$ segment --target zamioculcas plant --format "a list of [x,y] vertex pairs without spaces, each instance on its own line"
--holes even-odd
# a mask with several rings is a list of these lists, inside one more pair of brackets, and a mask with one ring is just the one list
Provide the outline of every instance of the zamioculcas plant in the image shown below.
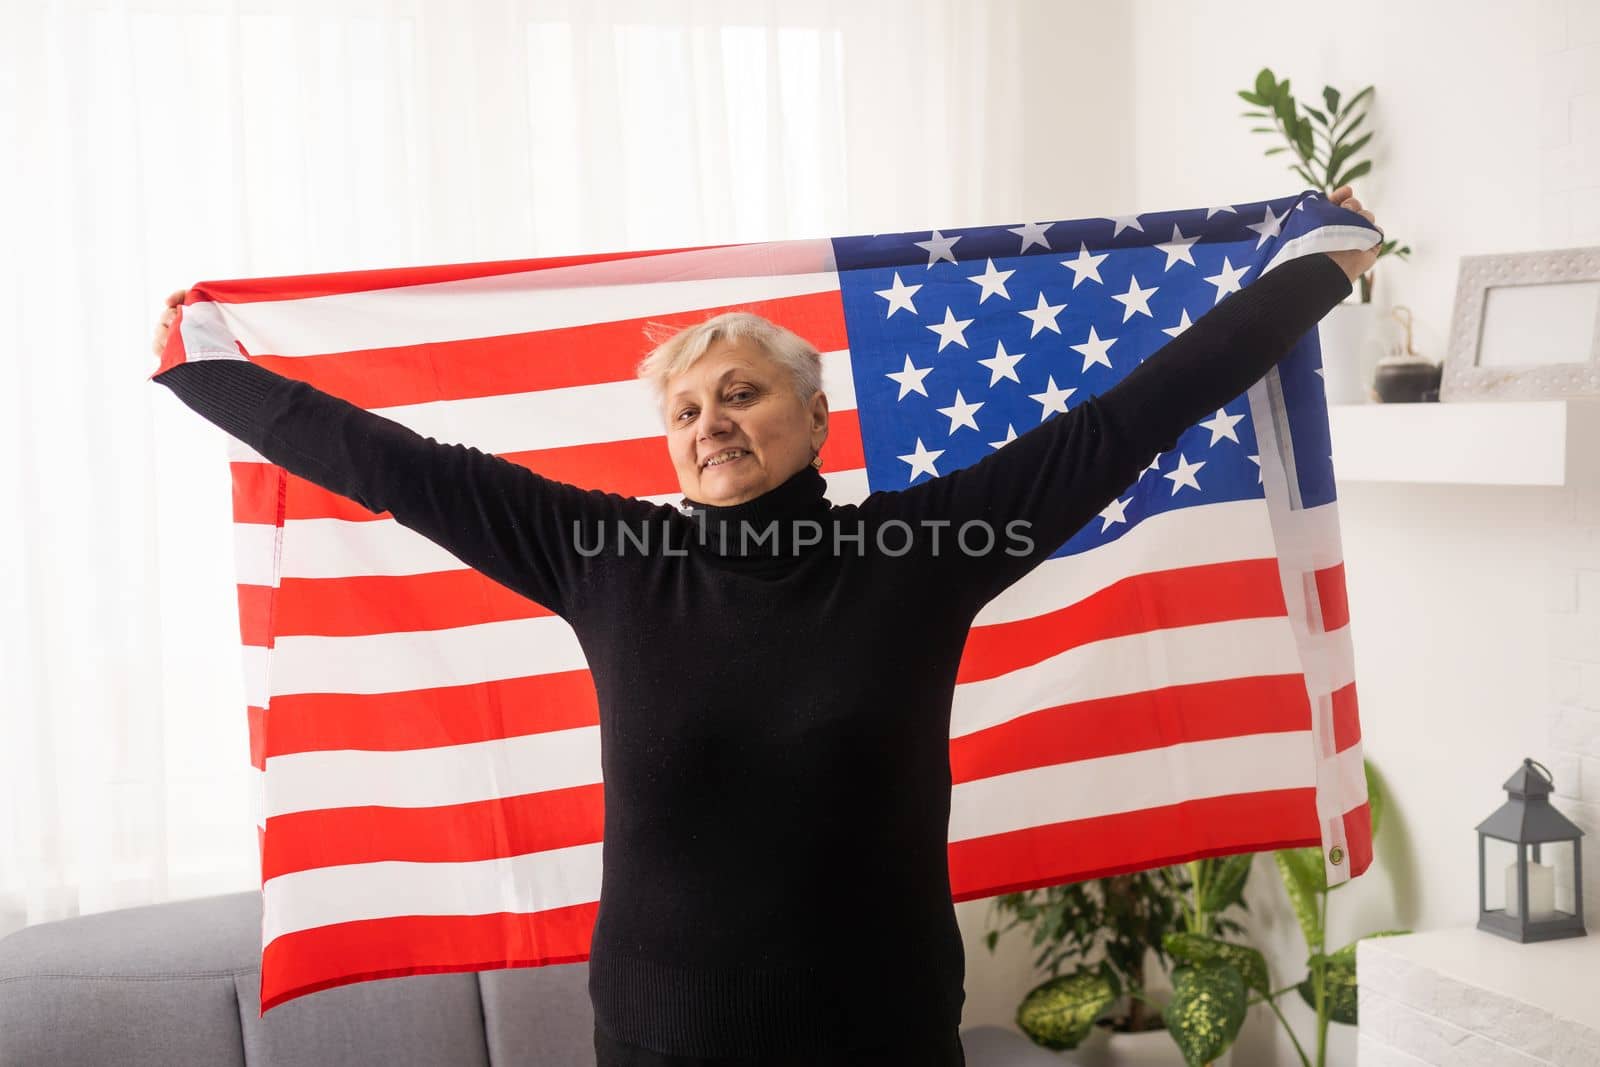
[[[1244,117],[1274,119],[1274,126],[1254,126],[1250,132],[1281,133],[1289,144],[1266,150],[1266,156],[1293,150],[1300,160],[1290,168],[1317,189],[1328,193],[1370,172],[1372,164],[1367,160],[1347,167],[1347,161],[1371,139],[1371,130],[1352,142],[1348,139],[1364,121],[1365,113],[1354,115],[1356,105],[1374,89],[1369,85],[1342,105],[1339,92],[1328,85],[1322,91],[1327,113],[1305,104],[1306,118],[1300,115],[1300,106],[1290,92],[1290,79],[1278,82],[1268,67],[1259,71],[1253,91],[1239,91],[1237,95],[1252,105],[1270,110],[1241,112]],[[1404,259],[1412,252],[1408,246],[1396,249],[1397,240],[1385,240],[1379,247],[1378,257],[1392,253]],[[1371,302],[1372,274],[1370,270],[1360,278],[1361,303]]]

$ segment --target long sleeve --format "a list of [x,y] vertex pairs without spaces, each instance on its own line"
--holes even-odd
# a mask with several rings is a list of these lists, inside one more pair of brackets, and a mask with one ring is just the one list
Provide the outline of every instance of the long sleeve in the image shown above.
[[309,385],[241,359],[213,359],[177,364],[152,378],[210,421],[286,470],[378,513],[390,512],[396,521],[446,549],[468,566],[566,618],[595,560],[577,551],[573,530],[579,522],[591,539],[595,523],[628,516],[638,518],[653,507],[645,502],[548,479],[520,465],[467,445],[442,443]]
[[[1247,390],[1295,347],[1299,340],[1354,288],[1342,268],[1326,254],[1318,253],[1287,262],[1225,298],[1104,393],[1052,417],[972,465],[899,491],[872,494],[861,508],[881,519],[949,521],[949,534],[933,567],[957,590],[972,593],[979,608],[1051,554],[1136,480],[1154,456],[1173,447],[1184,430]],[[949,544],[964,522],[985,521],[994,532],[994,550],[965,552]],[[1018,535],[1008,537],[1008,523],[1025,522]],[[975,531],[967,543],[980,547],[985,539]]]

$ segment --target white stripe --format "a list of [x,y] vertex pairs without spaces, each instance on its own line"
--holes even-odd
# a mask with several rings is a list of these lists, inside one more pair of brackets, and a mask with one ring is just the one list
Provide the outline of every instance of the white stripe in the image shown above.
[[[361,576],[406,576],[468,569],[461,561],[441,547],[390,518],[376,520],[308,519],[285,521],[280,579],[333,579]],[[273,585],[273,525],[234,524],[240,583]],[[835,504],[858,504],[870,493],[865,468],[826,472],[826,496]],[[681,491],[639,497],[646,502],[675,507],[682,499]]]
[[[227,338],[239,340],[251,354],[300,356],[511,335],[596,324],[837,291],[839,286],[829,241],[773,243],[537,270],[494,276],[296,299],[215,304]],[[196,344],[214,350],[220,331],[210,327]]]
[[[406,751],[339,750],[275,756],[267,761],[268,814],[364,804],[411,808],[467,803],[601,781],[602,777],[597,727]],[[1161,686],[1210,681],[1223,678],[1297,672],[1293,639],[1283,618],[1183,627],[1097,642],[994,679],[957,686],[953,707],[952,736],[963,736],[1041,708]],[[413,684],[393,684],[391,675],[409,662],[403,652],[383,661],[392,669],[380,679],[389,689],[412,688]],[[1308,776],[1315,760],[1309,747],[1299,757]],[[314,691],[350,691],[348,686],[323,684]],[[518,639],[512,643],[524,654],[536,643]],[[297,640],[348,643],[355,639],[306,639]],[[329,655],[329,664],[341,664],[341,655]],[[288,639],[279,639],[279,656]]]
[[275,568],[278,526],[265,523],[236,523],[233,528],[236,572],[238,584],[276,587],[279,583]]
[[[1359,741],[1318,764],[1319,785],[1318,794],[1319,816],[1323,818],[1337,817],[1367,801],[1368,797],[1362,745]],[[1342,806],[1338,801],[1341,797],[1346,801]]]
[[272,651],[270,686],[272,696],[308,693],[378,694],[441,687],[583,669],[588,667],[575,634],[567,620],[553,616],[501,621],[434,630],[337,637],[313,636],[279,636]]
[[[648,383],[636,378],[622,381],[368,409],[440,443],[458,442],[497,454],[647,439],[660,439],[663,456],[666,452],[664,427]],[[855,410],[856,400],[849,350],[822,353],[823,388],[832,412]],[[269,462],[254,449],[230,437],[229,460],[235,462]]]
[[263,946],[286,934],[344,922],[407,916],[489,915],[502,912],[527,913],[588,903],[599,899],[602,845],[597,842],[509,857],[469,862],[420,862],[388,861],[311,869],[278,876],[263,883]]
[[[648,383],[636,379],[579,386],[368,409],[442,443],[459,442],[496,454],[660,437],[665,452],[665,431]],[[858,405],[849,350],[821,352],[822,384],[831,412],[854,411]],[[267,458],[230,434],[226,444],[229,462],[268,464]]]
[[396,751],[334,750],[297,753],[268,758],[265,767],[265,815],[272,817],[302,811],[370,805],[404,808],[433,807],[508,798],[602,782],[599,727],[587,726],[435,748]]
[[1085,552],[1046,560],[991,601],[978,613],[974,625],[991,625],[1035,617],[1076,603],[1120,580],[1145,573],[1253,559],[1270,558],[1274,549],[1269,518],[1263,502],[1246,500],[1186,508],[1150,515],[1116,540]]
[[949,841],[956,842],[1052,824],[1167,806],[1193,800],[1255,791],[1304,788],[1314,785],[1308,732],[1276,732],[1193,742],[1023,770],[957,784],[952,789]]
[[[1097,817],[1247,791],[1301,788],[1311,785],[1307,735],[1297,731],[1203,741],[1000,775],[954,786],[948,840],[957,842],[1059,822]],[[263,943],[288,933],[343,922],[413,915],[481,915],[504,911],[524,913],[592,902],[599,899],[601,845],[597,843],[496,859],[458,863],[386,861],[311,869],[271,878],[264,885]]]
[[246,702],[249,707],[267,708],[269,699],[269,667],[271,650],[265,646],[251,645],[241,645],[241,655],[243,666],[243,676]]
[[1325,544],[1330,526],[1337,532],[1337,513],[1333,504],[1292,514],[1288,544],[1274,542],[1271,518],[1263,500],[1243,500],[1179,509],[1150,516],[1116,540],[1082,553],[1045,560],[980,610],[974,625],[992,625],[1030,618],[1070,606],[1123,579],[1151,572],[1257,559],[1271,559],[1279,551],[1280,565],[1302,570],[1328,566],[1337,561],[1316,547]]
[[1261,675],[1300,674],[1302,670],[1294,635],[1286,619],[1280,617],[1239,620],[1156,630],[1092,642],[1054,654],[1037,663],[991,678],[957,685],[952,703],[951,734],[953,739],[987,729],[1041,709],[1161,688]]

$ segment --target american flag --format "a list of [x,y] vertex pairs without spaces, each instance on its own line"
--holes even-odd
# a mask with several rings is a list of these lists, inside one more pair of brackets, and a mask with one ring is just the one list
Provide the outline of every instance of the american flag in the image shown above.
[[[193,287],[157,373],[182,360],[245,357],[441,440],[473,444],[555,479],[671,505],[681,499],[658,416],[634,369],[654,334],[732,309],[754,310],[808,338],[822,353],[831,418],[822,471],[835,504],[906,486],[965,466],[1115,382],[1225,297],[1289,258],[1371,244],[1371,232],[1312,190],[1273,201],[1137,215],[862,236],[201,283]],[[957,901],[1252,849],[1320,847],[1330,885],[1363,873],[1372,858],[1327,415],[1315,330],[1275,370],[1180,437],[1116,501],[978,615],[965,649],[952,710],[950,868]],[[561,617],[475,572],[417,533],[285,471],[229,437],[240,613],[264,901],[261,1010],[327,987],[380,977],[585,960],[599,897],[603,803],[596,696],[576,637]]]

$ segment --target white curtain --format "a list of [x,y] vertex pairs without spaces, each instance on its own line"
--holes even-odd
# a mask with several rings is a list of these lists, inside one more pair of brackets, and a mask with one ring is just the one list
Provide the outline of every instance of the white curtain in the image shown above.
[[231,539],[230,482],[220,433],[146,378],[155,365],[147,341],[164,294],[200,280],[876,232],[1007,221],[995,212],[1017,202],[1025,138],[1060,134],[1022,128],[1018,5],[961,0],[857,0],[779,4],[726,0],[60,0],[7,0],[0,24],[0,247],[0,343],[11,366],[0,396],[0,597],[0,935],[34,921],[258,885]]

